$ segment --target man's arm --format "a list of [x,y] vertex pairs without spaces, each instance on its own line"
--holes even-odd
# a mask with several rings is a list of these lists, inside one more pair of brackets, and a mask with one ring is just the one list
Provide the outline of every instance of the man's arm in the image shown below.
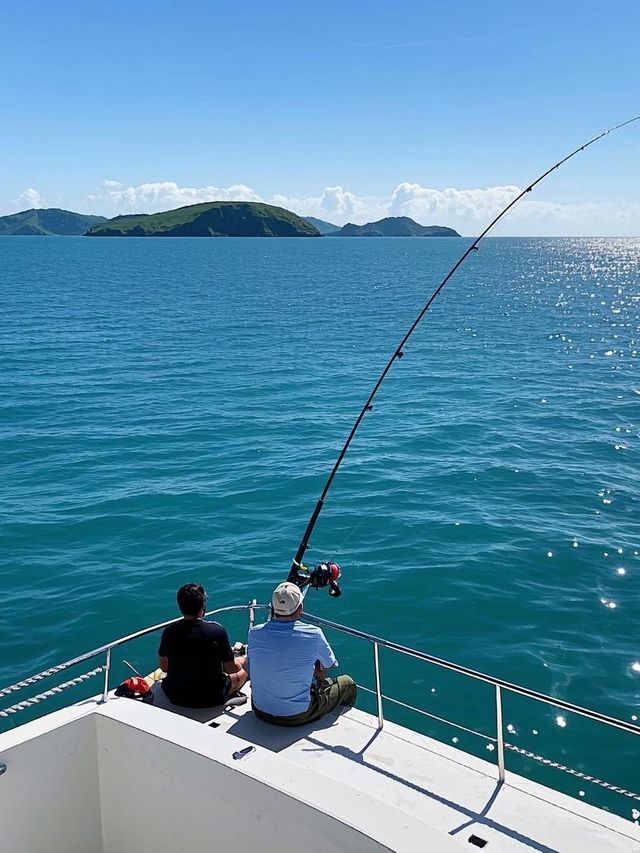
[[324,680],[326,673],[326,669],[322,665],[319,660],[316,660],[314,671],[314,677],[320,681]]
[[240,672],[243,668],[244,658],[236,658],[230,644],[227,632],[222,628],[223,636],[221,643],[222,669],[225,673],[231,675]]
[[326,670],[337,666],[338,662],[333,652],[322,631],[318,631],[318,657],[315,664],[314,671],[314,676],[319,680],[323,680],[326,674]]
[[162,671],[166,673],[168,672],[169,660],[169,650],[168,629],[165,628],[161,636],[161,639],[158,651],[159,661],[159,666]]

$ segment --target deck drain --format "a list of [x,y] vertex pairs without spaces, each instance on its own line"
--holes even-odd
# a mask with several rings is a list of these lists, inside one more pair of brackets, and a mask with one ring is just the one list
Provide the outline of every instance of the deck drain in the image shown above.
[[480,848],[484,848],[488,844],[487,840],[483,839],[476,835],[471,835],[468,840],[469,843],[475,846]]

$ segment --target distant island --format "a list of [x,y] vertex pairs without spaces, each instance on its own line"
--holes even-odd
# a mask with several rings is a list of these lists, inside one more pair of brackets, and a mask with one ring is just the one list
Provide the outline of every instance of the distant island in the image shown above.
[[305,216],[306,221],[310,223],[318,230],[321,235],[326,235],[340,230],[340,226],[325,221],[312,216]]
[[453,229],[442,226],[422,226],[409,217],[389,217],[360,226],[348,223],[340,229],[326,235],[333,237],[461,237],[459,233]]
[[251,202],[217,201],[192,205],[154,214],[123,215],[110,219],[100,216],[81,214],[56,208],[32,209],[0,217],[0,235],[23,236],[94,236],[117,237],[138,236],[223,237],[461,237],[454,229],[441,226],[422,226],[409,217],[389,217],[360,226],[350,223],[341,227],[314,217],[303,217],[283,208],[263,203]]
[[134,236],[151,237],[157,236],[168,237],[316,237],[321,236],[318,230],[303,218],[285,209],[267,204],[251,202],[223,202],[219,201],[188,206],[161,213],[121,216],[96,225],[87,231],[87,236],[122,237]]
[[80,214],[56,208],[32,209],[9,215],[0,217],[0,236],[77,236],[85,234],[91,227],[99,223],[107,221],[105,217]]

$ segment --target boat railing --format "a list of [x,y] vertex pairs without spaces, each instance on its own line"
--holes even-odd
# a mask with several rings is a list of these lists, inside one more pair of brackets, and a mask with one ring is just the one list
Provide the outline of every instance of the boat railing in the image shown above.
[[[104,674],[103,686],[100,702],[106,702],[109,698],[111,666],[113,650],[163,629],[180,620],[181,616],[145,628],[112,641],[85,653],[49,668],[6,687],[0,690],[0,700],[17,692],[82,663],[104,655],[104,664],[70,681],[4,709],[0,709],[0,718],[7,718],[59,693],[100,673]],[[268,605],[261,605],[254,601],[248,604],[227,606],[208,611],[205,617],[240,611],[248,612],[249,628],[254,624],[256,610],[269,609]]]
[[[378,729],[382,729],[385,723],[384,703],[389,702],[488,740],[495,745],[499,782],[505,781],[505,749],[511,749],[546,765],[569,773],[574,776],[640,802],[640,795],[590,775],[537,755],[505,742],[503,718],[503,694],[508,693],[519,695],[635,735],[640,735],[639,726],[496,677],[472,669],[366,632],[309,614],[303,614],[303,621],[364,641],[372,646],[374,689],[359,684],[358,688],[375,696]],[[493,686],[495,695],[495,736],[471,729],[390,696],[383,694],[380,654],[382,648],[416,659]],[[42,694],[0,711],[0,717],[6,717],[100,672],[104,675],[100,702],[107,702],[109,697],[112,654],[115,649],[160,630],[178,621],[179,617],[149,627],[110,642],[88,652],[0,690],[0,699],[74,666],[104,655],[104,663],[92,671]],[[247,604],[222,607],[206,612],[206,617],[241,611],[247,612],[249,629],[254,625],[256,611],[269,609],[269,605],[259,604],[254,600]]]
[[[505,781],[505,749],[512,750],[552,768],[567,772],[575,778],[590,782],[618,794],[640,801],[640,794],[621,787],[505,742],[503,716],[503,693],[509,693],[525,697],[635,735],[640,735],[640,727],[633,724],[584,707],[472,669],[397,643],[326,619],[305,614],[303,619],[317,626],[342,633],[368,642],[372,646],[375,683],[374,691],[359,684],[359,688],[375,695],[378,728],[382,729],[384,725],[384,702],[389,702],[493,742],[497,754],[498,778],[501,783]],[[430,713],[423,709],[383,694],[381,677],[380,652],[381,647],[485,683],[494,687],[495,695],[495,737]]]

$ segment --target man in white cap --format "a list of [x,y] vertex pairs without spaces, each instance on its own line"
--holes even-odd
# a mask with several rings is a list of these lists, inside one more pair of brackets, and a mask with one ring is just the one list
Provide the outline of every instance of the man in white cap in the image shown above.
[[272,597],[272,620],[252,628],[249,634],[247,660],[251,684],[253,710],[257,717],[270,723],[285,726],[297,726],[314,721],[341,705],[352,706],[356,696],[355,680],[346,675],[326,679],[325,671],[337,665],[337,660],[322,631],[318,627],[299,621],[303,611],[303,598],[301,590],[294,583],[284,582],[276,588]]

